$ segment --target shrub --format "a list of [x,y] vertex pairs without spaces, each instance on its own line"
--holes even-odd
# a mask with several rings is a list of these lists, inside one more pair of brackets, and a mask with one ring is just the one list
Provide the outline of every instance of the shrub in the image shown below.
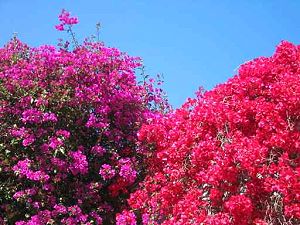
[[179,109],[162,118],[156,119],[153,123],[143,126],[139,134],[139,139],[149,145],[153,149],[147,152],[148,160],[148,174],[136,192],[132,194],[129,200],[131,210],[118,215],[119,220],[126,218],[137,219],[127,224],[162,224],[166,225],[209,224],[234,224],[238,225],[249,224],[300,224],[300,75],[300,47],[287,42],[281,42],[273,56],[258,58],[241,66],[237,75],[230,79],[224,84],[218,85],[211,91],[204,92],[200,90],[196,99],[190,99]]
[[134,73],[141,65],[140,59],[129,56],[114,48],[105,47],[103,43],[86,41],[81,46],[75,41],[72,26],[79,21],[64,10],[59,18],[61,23],[55,27],[59,30],[67,30],[72,36],[75,46],[71,49],[68,42],[62,43],[58,49],[52,46],[30,47],[15,38],[0,50],[0,201],[0,223],[17,224],[109,224],[113,223],[115,213],[122,209],[126,203],[125,198],[143,176],[142,156],[136,141],[139,126],[159,113],[153,107],[157,103],[163,105],[160,89],[153,86],[153,82],[138,84]]

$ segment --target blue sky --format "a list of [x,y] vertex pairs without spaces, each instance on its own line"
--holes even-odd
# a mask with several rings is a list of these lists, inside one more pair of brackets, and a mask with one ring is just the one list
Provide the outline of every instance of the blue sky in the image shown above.
[[89,35],[95,33],[95,24],[99,21],[102,25],[100,38],[109,46],[116,47],[134,56],[139,56],[143,58],[147,73],[151,75],[163,74],[165,82],[164,87],[168,94],[171,104],[175,107],[179,107],[188,97],[192,97],[200,85],[209,90],[217,84],[224,82],[230,77],[234,75],[239,65],[248,60],[261,56],[268,56],[272,54],[277,44],[282,40],[287,40],[299,45],[300,39],[300,1],[293,0],[278,1],[274,0],[228,1],[224,0],[214,1],[168,0],[136,1],[124,0],[79,0],[75,1],[51,0],[0,0],[0,45],[2,46],[11,38],[13,33],[17,31],[19,39],[33,46],[44,44],[56,44],[58,38],[64,36],[55,30],[54,26],[57,22],[57,16],[63,8],[78,16],[81,23],[75,27],[75,32],[80,40]]

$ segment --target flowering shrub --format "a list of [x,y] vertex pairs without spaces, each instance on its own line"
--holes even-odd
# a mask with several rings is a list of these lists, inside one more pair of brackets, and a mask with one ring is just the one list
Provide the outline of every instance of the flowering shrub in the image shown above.
[[300,224],[300,64],[300,47],[287,42],[283,42],[278,46],[274,56],[267,58],[261,57],[241,66],[237,75],[230,79],[224,84],[219,85],[211,91],[205,92],[199,91],[197,99],[190,99],[179,109],[162,118],[157,118],[153,123],[143,126],[139,134],[140,141],[148,143],[150,148],[147,154],[148,172],[144,181],[140,184],[140,188],[132,194],[129,200],[131,210],[127,210],[117,216],[120,221],[127,221],[120,224],[142,224],[146,225],[161,224],[166,225],[209,224],[213,225],[228,224],[244,225],[249,224]]
[[[126,203],[125,199],[143,175],[142,155],[136,142],[138,130],[143,122],[155,117],[158,112],[152,110],[155,103],[163,105],[159,89],[153,87],[152,82],[140,84],[136,82],[135,69],[141,66],[140,59],[131,57],[114,48],[105,47],[102,43],[86,42],[69,50],[67,42],[58,49],[52,46],[30,47],[15,38],[0,50],[0,200],[0,223],[21,225],[56,224],[113,224],[115,213],[122,209]],[[63,11],[59,18],[61,23],[56,28],[70,32],[72,25],[78,23],[78,19]]]

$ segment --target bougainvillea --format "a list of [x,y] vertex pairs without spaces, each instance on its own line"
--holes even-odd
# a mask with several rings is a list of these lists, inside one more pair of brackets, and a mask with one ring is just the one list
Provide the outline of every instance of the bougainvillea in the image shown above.
[[162,118],[158,118],[151,124],[143,126],[139,134],[139,140],[148,143],[150,150],[145,153],[148,157],[148,174],[138,190],[132,194],[129,200],[132,214],[127,210],[117,216],[120,220],[131,221],[122,224],[134,224],[133,220],[145,225],[162,224],[166,225],[209,224],[213,225],[228,224],[242,225],[251,224],[300,224],[300,47],[287,42],[281,42],[273,56],[258,58],[241,66],[237,75],[210,91],[205,92],[199,91],[196,99],[190,99],[179,109]]
[[[30,47],[15,38],[0,50],[0,217],[0,223],[21,225],[56,224],[113,224],[115,213],[122,209],[129,192],[143,175],[143,167],[141,163],[141,148],[136,144],[137,132],[142,123],[154,117],[158,112],[154,110],[155,103],[162,105],[161,90],[154,87],[151,82],[138,84],[135,75],[136,69],[142,65],[140,59],[129,56],[114,48],[105,47],[103,43],[87,41],[70,49],[68,41],[57,48],[49,45],[34,48]],[[57,30],[71,32],[72,25],[77,24],[79,20],[64,10],[59,17],[61,24],[55,26]]]

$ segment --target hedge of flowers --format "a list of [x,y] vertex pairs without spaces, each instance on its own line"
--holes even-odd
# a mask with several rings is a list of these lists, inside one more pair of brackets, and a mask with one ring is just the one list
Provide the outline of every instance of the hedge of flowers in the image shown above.
[[[160,114],[152,107],[156,104],[163,104],[160,90],[154,87],[153,82],[139,84],[136,79],[135,72],[141,65],[141,60],[127,55],[114,48],[105,47],[103,43],[85,41],[81,46],[77,42],[74,48],[69,47],[67,41],[58,48],[47,45],[35,48],[30,47],[15,38],[0,50],[0,224],[34,225],[45,224],[113,224],[115,212],[120,211],[125,205],[128,194],[135,186],[137,181],[143,177],[142,146],[137,145],[137,132],[141,124]],[[59,18],[61,23],[55,27],[61,31],[66,30],[72,34],[72,26],[78,22],[77,17],[71,17],[67,11],[63,11]]]
[[233,224],[238,225],[255,224],[259,225],[276,224],[300,224],[300,47],[287,42],[281,42],[273,56],[258,58],[241,66],[237,75],[230,79],[224,84],[218,85],[211,91],[199,91],[196,99],[190,99],[179,109],[165,117],[156,119],[153,123],[143,126],[139,134],[139,139],[149,145],[148,158],[148,174],[136,192],[131,195],[129,202],[131,208],[117,215],[117,224],[172,225],[180,225],[197,224],[210,225]]
[[74,47],[70,48],[70,42],[61,42],[57,48],[52,46],[30,47],[15,38],[0,50],[0,224],[33,225],[62,224],[173,225],[248,225],[300,224],[300,47],[287,42],[281,42],[273,56],[258,58],[241,66],[237,75],[210,91],[199,90],[195,99],[189,99],[180,109],[164,114],[169,109],[161,89],[155,87],[153,80],[138,82],[135,75],[136,69],[141,67],[141,60],[127,55],[114,48],[106,47],[103,43],[90,41],[79,44],[71,27],[79,22],[64,9],[59,17],[60,24],[56,25],[57,31],[67,31],[71,36]]

